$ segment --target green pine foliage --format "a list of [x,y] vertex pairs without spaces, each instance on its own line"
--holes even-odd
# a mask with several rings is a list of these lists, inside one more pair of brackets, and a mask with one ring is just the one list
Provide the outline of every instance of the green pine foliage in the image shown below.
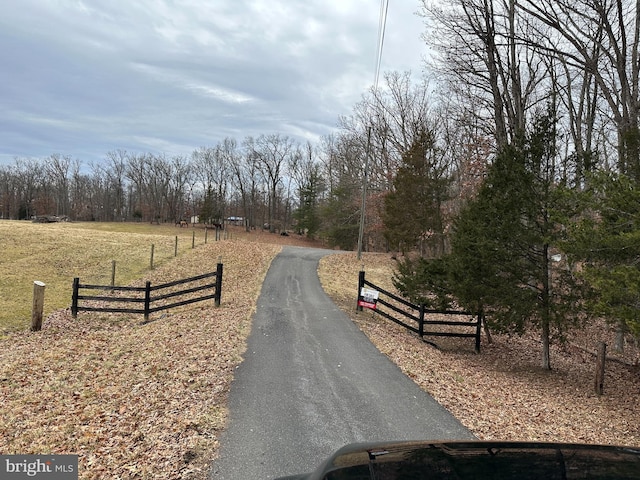
[[608,172],[600,172],[590,177],[584,190],[571,192],[576,206],[575,217],[577,221],[570,225],[564,246],[576,268],[577,274],[584,284],[584,308],[589,315],[602,317],[615,324],[624,326],[640,336],[640,321],[637,316],[640,305],[640,185],[633,179],[625,175]]
[[324,220],[323,232],[331,248],[337,247],[344,250],[354,250],[358,241],[360,213],[358,199],[358,194],[359,190],[352,182],[341,180],[340,185],[336,186],[321,210],[321,215]]
[[443,258],[435,259],[406,260],[399,264],[395,285],[404,293],[417,298],[445,304],[454,299],[465,309],[485,313],[489,324],[497,331],[521,333],[532,328],[540,329],[543,342],[543,368],[550,368],[549,347],[553,332],[562,334],[577,316],[572,295],[572,277],[569,271],[553,260],[564,228],[555,220],[561,216],[555,211],[559,206],[555,167],[555,138],[554,119],[550,114],[537,118],[530,133],[511,145],[506,146],[495,158],[477,196],[464,207],[455,221],[451,241],[451,252]]
[[297,228],[301,233],[305,233],[310,238],[315,238],[319,231],[321,226],[320,205],[320,197],[325,188],[324,182],[319,167],[315,166],[313,170],[309,174],[307,182],[299,188],[300,205],[294,213],[294,217],[297,222]]
[[424,242],[429,243],[432,250],[442,252],[443,222],[441,211],[441,204],[445,200],[450,182],[446,167],[441,160],[441,152],[437,146],[433,132],[424,129],[415,140],[411,149],[402,156],[402,164],[399,168],[393,181],[393,189],[385,196],[382,217],[384,225],[384,235],[391,248],[403,252],[419,247],[424,252]]

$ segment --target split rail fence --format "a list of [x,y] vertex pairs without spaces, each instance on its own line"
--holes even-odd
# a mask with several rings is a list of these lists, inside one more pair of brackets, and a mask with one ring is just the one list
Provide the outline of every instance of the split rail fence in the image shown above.
[[[422,305],[412,303],[366,280],[364,271],[360,271],[358,285],[358,308],[360,312],[364,308],[370,308],[378,314],[417,334],[422,338],[427,336],[475,338],[475,352],[480,353],[481,328],[483,317],[481,313],[475,313],[462,310],[447,310],[429,309]],[[471,317],[471,321],[451,320],[434,320],[424,318],[428,314],[437,314],[441,316],[462,316]],[[474,332],[446,331],[439,331],[432,328],[434,326],[466,327]],[[366,292],[365,287],[371,287],[371,292]],[[375,296],[367,296],[368,293],[375,293]]]
[[[222,288],[223,264],[218,262],[216,271],[184,279],[152,286],[150,281],[147,281],[144,287],[130,287],[81,284],[78,277],[74,278],[71,311],[74,319],[79,311],[143,314],[145,322],[149,320],[150,314],[160,311],[207,300],[213,299],[216,306],[220,306]],[[83,294],[82,291],[106,291],[110,293],[106,295],[88,294]],[[86,301],[106,303],[105,306],[97,304],[81,304]],[[108,306],[116,304],[121,305],[133,304],[139,307]],[[198,292],[203,292],[201,296],[184,298]],[[182,285],[189,287],[181,290],[171,289]],[[115,292],[123,292],[123,296],[113,294]]]

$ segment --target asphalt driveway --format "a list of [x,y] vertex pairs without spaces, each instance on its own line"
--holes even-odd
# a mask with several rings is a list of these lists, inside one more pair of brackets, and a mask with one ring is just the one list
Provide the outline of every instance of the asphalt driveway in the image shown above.
[[[332,251],[286,246],[274,260],[268,272],[260,294],[244,361],[238,369],[230,393],[230,424],[221,438],[220,458],[213,465],[210,478],[217,480],[261,480],[313,470],[328,455],[346,444],[365,441],[473,439],[472,434],[434,400],[421,390],[390,361],[376,349],[343,312],[324,293],[317,275],[318,260]],[[354,305],[357,281],[354,277]]]

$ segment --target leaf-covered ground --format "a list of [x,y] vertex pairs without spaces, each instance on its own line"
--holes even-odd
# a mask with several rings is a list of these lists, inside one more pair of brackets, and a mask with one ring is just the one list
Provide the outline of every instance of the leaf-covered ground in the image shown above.
[[216,309],[211,300],[152,315],[149,323],[143,325],[141,316],[112,315],[81,312],[75,321],[68,310],[56,312],[45,320],[42,331],[13,333],[3,339],[0,353],[0,452],[4,454],[19,453],[70,453],[80,455],[80,477],[84,479],[185,478],[206,478],[207,468],[216,450],[218,434],[226,419],[226,397],[234,370],[241,360],[256,299],[268,266],[281,247],[274,245],[235,241],[205,245],[152,272],[145,278],[155,283],[180,279],[214,270],[220,256],[225,266],[221,306]]
[[[432,339],[441,348],[435,348],[413,334],[369,310],[356,314],[357,273],[364,264],[367,280],[393,291],[391,282],[392,262],[388,255],[365,254],[362,261],[357,261],[354,254],[326,256],[321,262],[320,273],[324,288],[368,336],[372,342],[418,384],[444,406],[480,439],[521,440],[640,445],[640,368],[615,361],[607,361],[603,397],[594,394],[595,358],[585,350],[595,350],[597,341],[604,340],[612,346],[612,336],[599,324],[589,325],[574,333],[571,345],[553,347],[551,360],[553,371],[540,370],[540,344],[535,335],[520,337],[493,334],[493,343],[489,345],[483,335],[482,354],[475,355],[472,339]],[[618,359],[634,365],[639,360],[637,346],[627,345],[624,355],[618,355]]]
[[[222,305],[215,309],[212,301],[155,314],[146,325],[139,316],[80,313],[75,321],[65,309],[46,318],[41,332],[12,332],[0,341],[0,453],[66,453],[79,454],[81,479],[205,479],[217,450],[219,434],[227,422],[226,399],[235,369],[241,362],[255,304],[267,268],[280,247],[273,242],[306,245],[295,237],[282,237],[256,232],[248,242],[241,238],[201,246],[155,270],[145,277],[155,283],[182,278],[212,270],[221,256],[225,265]],[[336,254],[324,258],[319,269],[326,291],[353,318],[383,352],[481,438],[573,441],[640,445],[639,370],[608,361],[604,397],[593,395],[594,358],[577,348],[553,351],[554,372],[540,372],[536,339],[495,336],[493,346],[483,345],[482,355],[474,355],[471,340],[443,345],[438,351],[401,328],[368,312],[354,314],[357,274],[363,262],[357,261],[354,254]],[[388,287],[391,264],[387,255],[364,255],[367,278]],[[585,337],[589,347],[595,337]]]

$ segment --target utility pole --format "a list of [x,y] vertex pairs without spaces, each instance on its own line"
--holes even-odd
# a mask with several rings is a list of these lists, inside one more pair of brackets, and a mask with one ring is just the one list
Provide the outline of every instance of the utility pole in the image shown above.
[[367,144],[366,148],[362,190],[361,209],[358,243],[357,259],[361,260],[363,248],[364,227],[365,221],[366,202],[368,178],[371,132],[371,126],[369,126],[367,132]]

